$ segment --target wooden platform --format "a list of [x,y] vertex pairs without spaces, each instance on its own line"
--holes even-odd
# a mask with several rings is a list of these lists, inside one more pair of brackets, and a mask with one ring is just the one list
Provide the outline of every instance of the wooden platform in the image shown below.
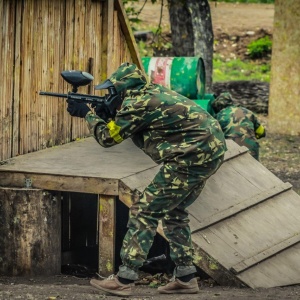
[[[252,288],[282,286],[300,283],[300,262],[299,258],[300,242],[300,196],[294,191],[289,183],[284,183],[247,153],[247,149],[227,140],[228,148],[225,161],[218,172],[209,179],[201,195],[190,208],[192,236],[196,251],[195,264],[222,285],[248,286]],[[115,219],[114,203],[118,198],[129,207],[136,190],[141,191],[146,187],[160,168],[129,140],[111,148],[102,148],[92,137],[79,141],[14,158],[0,166],[0,185],[7,187],[27,187],[47,190],[68,191],[99,194],[100,204],[99,271],[104,275],[112,272],[114,245],[114,223],[110,221]],[[163,231],[158,230],[163,236]]]

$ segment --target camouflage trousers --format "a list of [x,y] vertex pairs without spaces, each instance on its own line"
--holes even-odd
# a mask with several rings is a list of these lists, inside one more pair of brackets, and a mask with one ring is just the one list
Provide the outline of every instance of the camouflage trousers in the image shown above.
[[170,255],[176,266],[173,274],[177,277],[188,275],[197,272],[193,264],[194,249],[192,244],[187,207],[191,205],[198,197],[205,185],[206,180],[215,173],[222,163],[224,156],[199,166],[187,167],[182,167],[177,164],[167,163],[163,165],[158,173],[149,185],[139,197],[139,200],[131,206],[128,224],[128,230],[124,238],[121,253],[121,257],[123,264],[119,269],[118,275],[121,277],[134,280],[138,279],[138,270],[147,258],[148,253],[152,245],[157,228],[160,219],[162,222],[164,233],[168,240],[170,247]]

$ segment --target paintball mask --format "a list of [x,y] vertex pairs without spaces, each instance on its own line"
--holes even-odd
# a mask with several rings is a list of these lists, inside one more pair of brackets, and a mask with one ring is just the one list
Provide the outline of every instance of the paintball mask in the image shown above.
[[117,109],[121,106],[122,102],[122,98],[121,98],[112,82],[108,79],[102,83],[98,85],[95,86],[95,89],[98,90],[107,89],[109,93],[105,95],[105,104],[97,104],[93,106],[97,115],[106,121],[111,118],[114,118],[116,114]]

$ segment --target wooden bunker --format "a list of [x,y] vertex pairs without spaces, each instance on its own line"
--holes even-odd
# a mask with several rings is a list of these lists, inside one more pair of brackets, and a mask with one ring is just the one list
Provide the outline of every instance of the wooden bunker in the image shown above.
[[[110,149],[101,148],[92,137],[85,138],[88,134],[84,121],[69,116],[66,111],[65,102],[58,99],[46,99],[38,95],[39,90],[65,93],[67,89],[59,75],[62,70],[75,69],[85,70],[93,74],[97,83],[107,78],[122,61],[132,61],[143,68],[120,0],[51,1],[45,0],[35,1],[3,0],[0,6],[2,25],[0,33],[3,43],[0,51],[3,63],[0,69],[2,79],[1,83],[0,124],[0,275],[28,275],[55,274],[60,272],[63,249],[68,249],[70,240],[81,245],[96,245],[99,255],[99,273],[105,276],[111,274],[115,268],[116,224],[121,221],[116,218],[116,204],[121,202],[129,206],[137,190],[142,190],[150,181],[159,168],[128,140]],[[192,236],[196,249],[195,264],[222,285],[248,286],[253,288],[280,286],[300,283],[299,260],[299,223],[300,199],[289,183],[284,183],[251,157],[246,150],[229,141],[225,164],[208,182],[201,196],[190,208]],[[77,207],[77,214],[71,228],[69,223],[70,205]],[[83,216],[86,206],[95,214],[85,223]],[[83,227],[93,235],[78,235]],[[92,91],[90,86],[82,93]]]
[[[196,251],[195,264],[222,285],[247,286],[252,288],[282,286],[300,283],[299,238],[300,221],[298,217],[300,210],[300,196],[294,191],[289,183],[284,183],[249,155],[247,149],[227,140],[228,150],[225,161],[219,171],[209,179],[203,193],[190,208],[192,236]],[[43,193],[36,190],[62,192],[67,191],[94,194],[99,198],[98,208],[99,232],[98,236],[99,256],[99,272],[103,275],[107,275],[114,271],[115,261],[114,251],[116,231],[115,204],[119,199],[129,207],[136,190],[142,190],[152,179],[159,167],[129,140],[112,148],[104,149],[91,137],[82,140],[13,158],[0,167],[1,194],[9,195],[11,201],[15,201],[20,195],[34,192],[42,197]],[[8,224],[1,224],[0,231],[2,239],[7,233]],[[60,214],[57,207],[57,215],[50,215],[55,224],[59,223]],[[32,247],[29,240],[20,247]],[[53,254],[57,257],[61,254],[57,252]],[[162,230],[157,230],[163,235]]]

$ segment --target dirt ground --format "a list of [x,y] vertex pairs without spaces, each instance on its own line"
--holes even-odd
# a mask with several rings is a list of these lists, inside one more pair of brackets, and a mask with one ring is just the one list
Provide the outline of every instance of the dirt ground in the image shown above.
[[0,277],[0,300],[14,300],[18,299],[25,300],[76,300],[105,299],[109,300],[116,299],[147,300],[190,300],[195,299],[203,300],[214,299],[227,300],[232,299],[236,300],[243,299],[266,299],[271,300],[278,299],[282,300],[291,299],[300,299],[300,286],[280,287],[265,289],[238,288],[219,286],[210,286],[206,285],[202,286],[201,281],[199,283],[200,293],[192,295],[164,295],[158,294],[157,289],[141,285],[137,285],[134,290],[134,295],[126,298],[109,295],[101,292],[89,285],[89,279],[80,279],[75,277],[61,276],[52,276],[54,277],[36,278],[6,278]]
[[[272,34],[274,8],[273,5],[239,4],[211,3],[211,9],[216,45],[215,51],[227,58],[240,57],[245,57],[246,50],[245,46],[249,40],[264,34]],[[89,278],[80,278],[64,275],[46,277],[0,277],[0,300],[31,299],[37,300],[70,299],[82,300],[87,299],[122,299],[122,297],[110,296],[98,291],[89,285]],[[144,300],[149,299],[179,300],[194,299],[300,299],[300,285],[285,287],[279,287],[267,289],[258,289],[225,287],[214,284],[209,284],[200,278],[199,284],[202,290],[196,295],[159,295],[155,289],[148,286],[138,285],[135,291],[135,295],[126,299]],[[280,136],[273,134],[268,134],[266,138],[261,140],[261,163],[264,165],[282,180],[290,182],[296,191],[300,194],[300,137]],[[145,28],[158,25],[160,5],[152,5],[149,0],[141,16],[144,21]],[[168,20],[167,10],[164,6],[163,27],[166,33],[170,28]],[[261,115],[259,117],[268,130],[268,116]]]

